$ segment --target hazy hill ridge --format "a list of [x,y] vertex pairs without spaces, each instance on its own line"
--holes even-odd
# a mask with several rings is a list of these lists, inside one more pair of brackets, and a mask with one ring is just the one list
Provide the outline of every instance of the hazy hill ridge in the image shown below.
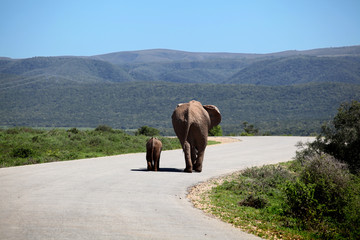
[[320,57],[303,55],[305,56],[293,56],[261,61],[254,63],[236,73],[226,81],[224,83],[244,84],[267,85],[287,85],[300,84],[312,82],[336,82],[353,83],[360,84],[360,57],[354,57],[350,56],[344,57]]
[[240,59],[249,58],[247,59],[260,58],[284,57],[300,55],[319,56],[360,56],[360,45],[355,46],[332,48],[325,48],[301,51],[292,50],[274,53],[264,54],[238,53],[230,53],[222,52],[224,53],[189,52],[165,49],[158,49],[134,51],[128,51],[104,54],[100,55],[92,56],[89,58],[97,59],[110,62],[114,64],[141,63],[179,61],[201,61],[213,59]]
[[281,85],[328,81],[335,82],[360,83],[360,45],[351,47],[318,49],[305,51],[287,51],[278,53],[264,54],[218,53],[198,53],[161,49],[112,53],[88,57],[37,57],[25,59],[0,59],[0,83],[11,85],[10,79],[20,79],[24,82],[30,82],[35,79],[46,78],[52,78],[80,82],[119,82],[142,81],[159,81],[185,83],[220,83],[270,85]]

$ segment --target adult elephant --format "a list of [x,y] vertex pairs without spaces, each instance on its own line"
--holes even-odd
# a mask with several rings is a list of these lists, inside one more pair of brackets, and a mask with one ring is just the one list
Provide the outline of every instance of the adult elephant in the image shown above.
[[172,115],[172,122],[174,130],[182,146],[184,152],[186,167],[183,171],[191,173],[194,170],[201,173],[205,149],[207,145],[208,131],[213,127],[218,125],[221,121],[221,115],[219,109],[213,105],[203,105],[197,101],[193,100],[187,103],[178,104]]

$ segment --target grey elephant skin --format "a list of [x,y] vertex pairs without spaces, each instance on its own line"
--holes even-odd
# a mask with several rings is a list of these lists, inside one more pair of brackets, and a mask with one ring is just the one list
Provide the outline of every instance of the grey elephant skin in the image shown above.
[[147,170],[150,171],[158,171],[160,166],[160,156],[162,148],[162,142],[158,139],[153,137],[148,140],[146,145],[147,151],[146,157],[147,163]]
[[197,101],[193,100],[187,103],[178,104],[172,115],[172,122],[174,130],[182,146],[184,152],[186,168],[183,170],[190,173],[194,170],[197,172],[201,172],[205,150],[207,145],[208,131],[215,126],[217,126],[221,121],[221,115],[219,109],[213,105],[203,105]]

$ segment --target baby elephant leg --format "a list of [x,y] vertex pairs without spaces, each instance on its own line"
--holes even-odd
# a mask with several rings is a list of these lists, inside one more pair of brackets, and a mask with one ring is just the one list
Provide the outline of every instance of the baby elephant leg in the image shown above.
[[154,151],[154,159],[153,157],[154,161],[154,171],[158,171],[159,170],[160,162],[160,151]]
[[151,155],[151,153],[147,153],[146,157],[147,163],[147,169],[148,171],[152,171],[153,169],[152,159],[150,155]]

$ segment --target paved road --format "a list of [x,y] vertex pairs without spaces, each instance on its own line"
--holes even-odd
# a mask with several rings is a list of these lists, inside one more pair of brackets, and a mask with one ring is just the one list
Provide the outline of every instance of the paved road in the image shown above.
[[123,155],[108,157],[0,169],[0,239],[47,239],[165,239],[243,239],[258,239],[254,236],[243,232],[204,214],[200,210],[193,208],[186,196],[189,187],[207,179],[247,167],[290,160],[294,155],[296,149],[294,145],[299,141],[306,141],[305,137],[242,137],[240,142],[211,146],[206,149],[203,172],[190,174],[181,172],[185,165],[182,150],[164,151],[161,157],[161,172],[145,172],[146,162],[144,153]]

